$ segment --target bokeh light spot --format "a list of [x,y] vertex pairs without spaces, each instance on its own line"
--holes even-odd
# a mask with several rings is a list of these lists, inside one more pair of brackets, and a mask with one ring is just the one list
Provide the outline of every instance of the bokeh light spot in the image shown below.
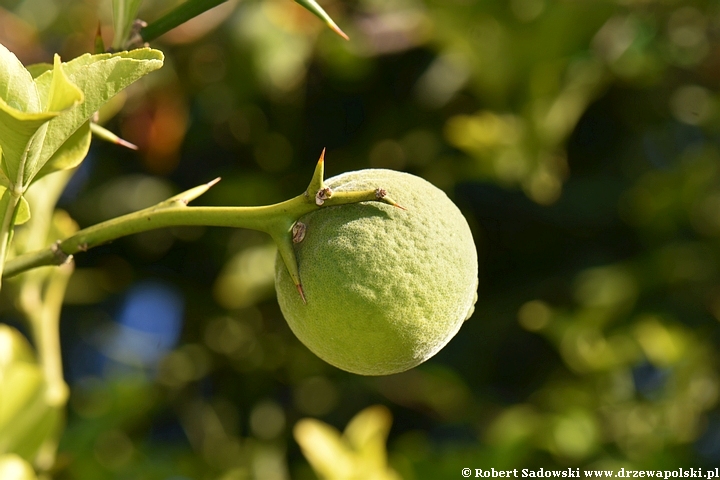
[[111,470],[119,469],[125,465],[131,460],[134,450],[134,446],[131,439],[123,432],[119,430],[110,430],[101,433],[96,439],[94,445],[94,454],[97,461],[103,466]]
[[670,99],[670,107],[673,114],[679,121],[691,125],[698,125],[703,123],[712,114],[713,108],[712,98],[710,93],[706,88],[696,85],[687,85],[678,88],[673,93]]
[[396,141],[387,139],[376,143],[369,152],[369,162],[371,167],[376,168],[383,168],[397,170],[402,170],[405,166],[407,162],[407,158],[404,150],[400,143]]
[[324,377],[317,376],[306,379],[295,388],[294,393],[294,402],[297,409],[305,414],[315,416],[321,416],[326,414],[333,410],[337,404],[339,396],[337,389],[331,381]]
[[518,319],[521,326],[527,330],[532,331],[539,331],[548,325],[552,317],[552,311],[546,303],[540,300],[532,300],[522,305],[518,312]]
[[250,427],[254,435],[258,438],[264,440],[270,440],[275,438],[282,434],[284,430],[286,421],[283,409],[275,401],[267,400],[256,405],[252,410],[250,414]]

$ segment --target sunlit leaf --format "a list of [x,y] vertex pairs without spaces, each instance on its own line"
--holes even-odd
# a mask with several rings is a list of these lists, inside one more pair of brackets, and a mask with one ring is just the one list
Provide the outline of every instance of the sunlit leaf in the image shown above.
[[25,362],[35,362],[35,357],[31,347],[27,339],[14,328],[8,325],[0,324],[0,369],[14,362],[20,361]]
[[95,37],[94,45],[94,49],[93,53],[98,54],[106,52],[104,41],[102,37],[101,26],[99,22]]
[[[48,405],[46,392],[47,386],[41,369],[33,355],[29,351],[29,345],[23,335],[11,327],[3,326],[0,330],[0,347],[7,348],[13,353],[6,355],[0,355],[0,409],[0,454],[11,453],[17,454],[27,460],[33,459],[40,447],[50,435],[54,433],[59,425],[61,409]],[[13,478],[0,474],[1,479]]]
[[348,424],[345,431],[345,435],[352,446],[357,449],[362,449],[371,442],[375,442],[379,439],[384,442],[390,430],[392,419],[389,410],[385,407],[378,405],[366,409],[357,414]]
[[36,63],[38,64],[33,64],[26,67],[26,68],[31,75],[33,79],[37,78],[39,76],[49,70],[53,70],[53,64],[49,63]]
[[4,480],[37,480],[37,477],[31,465],[16,454],[6,454],[0,456],[0,477]]
[[0,147],[3,153],[2,168],[8,178],[15,182],[18,178],[18,174],[21,169],[22,160],[28,149],[29,143],[38,130],[51,119],[59,114],[55,112],[26,113],[10,107],[3,98],[0,98],[0,134]]
[[[19,198],[19,202],[16,211],[15,218],[13,223],[17,226],[26,222],[30,219],[30,208],[24,196]],[[4,187],[0,186],[0,212],[4,212],[8,211],[8,205],[12,200],[10,190]]]
[[[85,93],[85,100],[49,122],[48,129],[40,154],[35,165],[26,173],[33,178],[61,147],[99,108],[116,94],[148,73],[161,67],[163,63],[163,54],[159,51],[146,48],[112,54],[84,55],[63,64],[63,69],[69,80]],[[45,72],[36,79],[40,96],[49,91],[53,76],[52,72]]]
[[378,480],[400,480],[399,474],[387,466],[386,440],[392,421],[391,413],[386,407],[378,405],[369,407],[357,414],[348,424],[342,437],[335,428],[320,421],[312,419],[304,419],[295,424],[294,435],[306,458],[318,475],[325,479],[349,479],[372,478]]
[[316,472],[323,478],[350,478],[354,469],[352,454],[341,438],[340,432],[323,422],[313,419],[303,419],[297,423],[294,429],[294,435],[306,458]]
[[[3,393],[3,401],[0,405],[0,434],[1,444],[9,443],[5,439],[13,435],[12,425],[17,424],[16,419],[37,398],[42,396],[44,386],[43,385],[42,373],[36,365],[26,362],[15,362],[2,369],[2,377],[0,377],[0,389]],[[8,392],[12,392],[11,396]]]
[[80,164],[87,154],[90,146],[92,136],[90,127],[91,122],[88,120],[65,141],[56,151],[35,176],[35,181],[50,173],[61,170],[73,168]]
[[31,75],[13,53],[0,44],[0,99],[12,109],[24,112],[39,112],[41,108],[39,96]]
[[[5,172],[3,168],[0,168],[0,186],[7,188],[11,188],[11,182],[9,178]],[[0,148],[0,158],[2,158],[2,148]]]
[[78,103],[82,102],[84,98],[83,92],[75,85],[71,82],[65,74],[59,55],[55,54],[54,59],[52,78],[48,94],[47,104],[44,108],[48,111],[62,111],[67,109]]
[[[41,93],[28,70],[24,68],[13,54],[3,47],[0,50],[0,60],[6,71],[0,77],[4,86],[4,94],[0,100],[0,145],[3,151],[3,169],[8,179],[14,184],[18,182],[26,183],[30,180],[26,172],[31,171],[45,133],[42,129],[46,122],[59,115],[63,111],[82,101],[83,92],[69,80],[65,74],[59,56],[55,56],[53,70],[45,70],[45,66],[36,67],[36,72],[42,69],[48,72],[51,80],[46,90]],[[33,149],[29,148],[34,137]]]

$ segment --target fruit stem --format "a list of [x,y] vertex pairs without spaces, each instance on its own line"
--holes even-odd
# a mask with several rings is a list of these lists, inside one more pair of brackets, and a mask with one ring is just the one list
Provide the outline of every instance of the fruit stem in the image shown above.
[[76,254],[125,236],[159,228],[177,226],[212,226],[253,229],[267,233],[272,237],[301,297],[305,301],[293,245],[293,227],[302,216],[321,208],[368,201],[377,201],[398,206],[386,195],[377,194],[381,189],[358,191],[339,191],[328,195],[322,203],[317,203],[318,192],[326,190],[323,179],[324,165],[324,149],[308,188],[304,193],[284,202],[266,206],[234,207],[190,207],[186,204],[212,187],[219,179],[191,189],[151,207],[97,224],[79,231],[45,249],[24,254],[7,261],[3,277],[9,277],[34,268],[47,265],[60,265]]

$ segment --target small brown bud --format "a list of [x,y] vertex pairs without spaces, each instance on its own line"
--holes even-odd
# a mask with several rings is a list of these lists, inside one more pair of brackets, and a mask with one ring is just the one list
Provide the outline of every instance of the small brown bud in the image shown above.
[[307,227],[303,222],[297,221],[292,228],[292,241],[296,244],[302,242],[304,238]]
[[328,187],[326,187],[319,190],[318,191],[316,195],[316,205],[321,206],[324,204],[325,200],[329,199],[332,195],[332,190]]

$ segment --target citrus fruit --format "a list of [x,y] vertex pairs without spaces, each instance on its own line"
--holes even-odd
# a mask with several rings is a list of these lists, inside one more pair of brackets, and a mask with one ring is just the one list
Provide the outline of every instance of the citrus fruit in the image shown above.
[[473,311],[477,286],[477,255],[470,229],[463,215],[445,193],[425,180],[411,174],[381,169],[369,169],[342,174],[324,182],[334,192],[381,188],[405,210],[381,202],[366,202],[325,207],[307,214],[298,220],[304,225],[304,235],[294,246],[306,302],[302,300],[282,260],[277,258],[275,280],[279,304],[292,332],[314,353],[327,362],[343,370],[362,375],[386,375],[405,371],[425,361],[446,345]]

